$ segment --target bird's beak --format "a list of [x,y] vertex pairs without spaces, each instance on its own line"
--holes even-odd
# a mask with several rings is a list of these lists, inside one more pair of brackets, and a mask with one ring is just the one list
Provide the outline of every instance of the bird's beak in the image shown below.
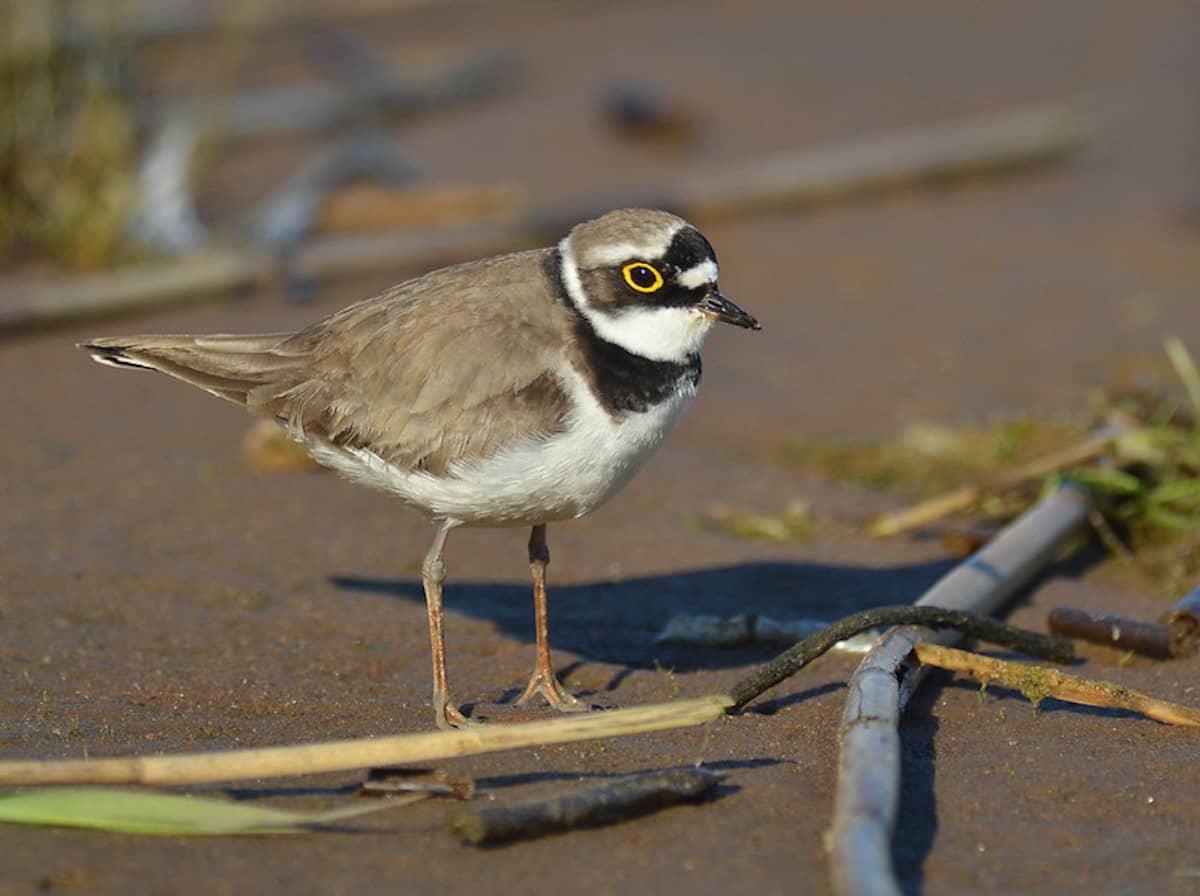
[[698,310],[706,316],[715,321],[719,321],[754,330],[758,330],[762,328],[757,320],[718,292],[712,291],[697,306]]

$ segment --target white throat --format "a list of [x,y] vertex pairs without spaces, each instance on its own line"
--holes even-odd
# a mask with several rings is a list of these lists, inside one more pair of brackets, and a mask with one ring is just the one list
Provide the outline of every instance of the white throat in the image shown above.
[[696,310],[683,307],[632,307],[613,312],[602,311],[591,304],[585,293],[568,237],[564,237],[559,244],[563,282],[571,301],[590,323],[599,337],[643,358],[680,363],[699,351],[713,323],[711,319]]

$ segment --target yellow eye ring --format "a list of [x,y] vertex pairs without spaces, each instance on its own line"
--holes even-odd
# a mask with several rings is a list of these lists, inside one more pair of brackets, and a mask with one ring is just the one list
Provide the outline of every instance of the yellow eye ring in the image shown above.
[[625,282],[634,290],[641,293],[654,293],[664,286],[664,280],[659,270],[644,262],[636,261],[623,265],[622,272]]

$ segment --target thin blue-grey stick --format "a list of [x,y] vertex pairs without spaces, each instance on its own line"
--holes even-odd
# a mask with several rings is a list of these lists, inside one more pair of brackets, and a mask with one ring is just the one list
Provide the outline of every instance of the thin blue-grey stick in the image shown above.
[[[831,875],[834,890],[841,896],[898,896],[901,892],[892,861],[891,842],[900,794],[900,741],[897,722],[904,707],[922,679],[921,671],[907,659],[918,641],[952,643],[959,634],[914,627],[896,627],[885,632],[851,678],[843,719],[832,838]],[[993,541],[943,577],[916,602],[920,604],[993,614],[1055,558],[1063,545],[1084,527],[1094,505],[1084,489],[1070,484],[1061,487],[1003,530]]]

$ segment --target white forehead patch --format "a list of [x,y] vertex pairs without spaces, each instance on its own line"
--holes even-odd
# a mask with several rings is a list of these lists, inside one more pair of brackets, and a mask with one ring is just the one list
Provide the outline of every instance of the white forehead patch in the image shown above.
[[624,241],[590,248],[581,260],[586,267],[604,267],[634,260],[653,260],[665,255],[680,227],[676,227],[644,242]]
[[675,282],[684,288],[691,289],[702,286],[716,283],[718,278],[718,265],[711,259],[707,259],[702,262],[676,275]]

